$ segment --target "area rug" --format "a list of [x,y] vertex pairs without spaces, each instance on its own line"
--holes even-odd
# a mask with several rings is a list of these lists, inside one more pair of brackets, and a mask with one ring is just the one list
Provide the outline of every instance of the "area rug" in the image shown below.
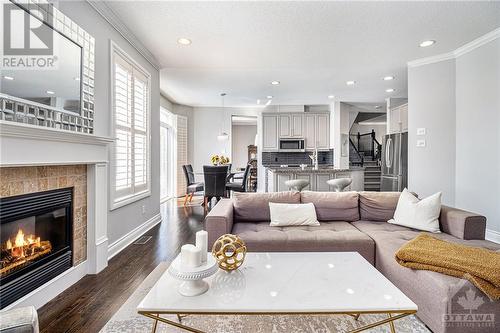
[[[341,315],[319,315],[269,316],[265,315],[247,316],[212,316],[192,315],[182,319],[184,324],[207,332],[224,333],[242,333],[246,332],[259,333],[279,333],[283,332],[306,333],[328,333],[347,332],[357,327],[386,318],[386,315],[361,315],[358,321],[349,316]],[[168,263],[161,263],[144,281],[107,323],[100,333],[142,333],[151,332],[153,323],[151,319],[137,314],[136,307],[168,267]],[[395,321],[396,331],[400,333],[426,333],[430,332],[420,320],[414,316],[409,316]],[[187,331],[159,323],[157,329],[158,333],[183,333]],[[389,325],[383,325],[366,332],[390,332]],[[177,322],[176,315],[164,315],[164,317]]]

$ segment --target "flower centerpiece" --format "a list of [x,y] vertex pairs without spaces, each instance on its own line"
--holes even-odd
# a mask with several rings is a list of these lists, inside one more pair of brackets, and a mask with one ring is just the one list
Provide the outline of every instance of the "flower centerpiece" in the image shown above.
[[229,157],[226,157],[222,155],[218,155],[216,154],[211,156],[211,161],[214,166],[219,165],[224,165],[229,163],[230,161]]

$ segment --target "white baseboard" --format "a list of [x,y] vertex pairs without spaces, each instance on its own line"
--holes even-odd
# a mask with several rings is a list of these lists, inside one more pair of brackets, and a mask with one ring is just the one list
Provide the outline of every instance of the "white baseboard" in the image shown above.
[[51,280],[3,309],[2,311],[17,307],[33,305],[37,310],[41,307],[57,296],[62,292],[77,282],[87,274],[87,261],[84,262],[67,270]]
[[108,260],[112,258],[133,242],[136,239],[161,222],[161,214],[159,213],[142,224],[120,238],[108,246]]
[[500,244],[500,232],[489,229],[486,229],[486,237],[485,235],[486,240],[487,240]]

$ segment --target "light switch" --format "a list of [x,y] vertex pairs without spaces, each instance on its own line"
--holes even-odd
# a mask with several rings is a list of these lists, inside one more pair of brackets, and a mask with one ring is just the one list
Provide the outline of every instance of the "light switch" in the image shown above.
[[426,128],[417,128],[417,135],[425,135],[426,133]]
[[425,147],[426,145],[426,141],[422,139],[421,140],[417,140],[416,142],[416,146],[419,147]]

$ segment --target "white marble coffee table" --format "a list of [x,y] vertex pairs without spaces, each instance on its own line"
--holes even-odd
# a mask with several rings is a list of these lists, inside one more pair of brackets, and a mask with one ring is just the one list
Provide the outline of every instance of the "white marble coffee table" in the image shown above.
[[[357,329],[351,332],[358,332],[388,323],[394,333],[393,321],[417,312],[417,306],[386,278],[356,252],[296,252],[294,253],[247,253],[244,264],[236,271],[230,273],[220,270],[213,276],[205,280],[210,284],[210,289],[204,294],[193,297],[186,297],[179,294],[178,285],[182,282],[176,280],[166,271],[139,305],[137,309],[139,313],[155,320],[154,331],[158,321],[194,332],[204,332],[182,324],[182,317],[193,314],[213,315],[228,314],[238,315],[275,314],[285,315],[304,314],[345,314],[357,317],[362,314],[384,313],[389,316],[385,319]],[[163,314],[177,314],[178,322],[159,317]]]

